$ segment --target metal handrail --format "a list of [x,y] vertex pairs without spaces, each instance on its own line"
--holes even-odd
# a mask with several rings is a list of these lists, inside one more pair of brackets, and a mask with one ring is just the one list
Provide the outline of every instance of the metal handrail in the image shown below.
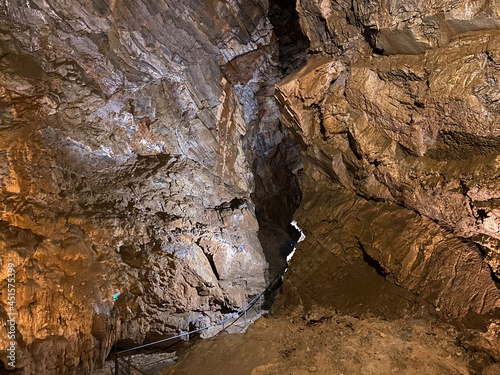
[[136,347],[120,351],[115,354],[120,354],[130,352],[139,349],[154,345],[185,336],[205,330],[223,324],[238,315],[242,312],[249,310],[258,299],[268,291],[278,278],[282,276],[284,272],[282,272],[276,276],[271,283],[267,286],[265,290],[260,293],[255,297],[245,306],[231,315],[231,316],[223,320],[205,327],[200,328],[164,339],[150,343],[141,345]]
[[[171,337],[154,342],[142,345],[115,353],[115,375],[118,375],[122,371],[120,368],[120,361],[119,354],[128,353],[128,359],[124,359],[126,363],[128,372],[126,375],[131,375],[131,369],[133,369],[144,375],[145,373],[131,363],[132,359],[131,357],[132,351],[154,345],[185,336],[205,330],[222,324],[224,329],[224,324],[236,316],[239,317],[231,323],[228,327],[236,323],[242,315],[239,314],[244,313],[245,317],[245,326],[247,326],[246,321],[246,314],[249,309],[253,307],[256,302],[268,291],[269,291],[278,278],[282,277],[286,270],[286,269],[273,279],[273,281],[267,286],[265,290],[260,293],[255,297],[245,306],[227,318],[219,322],[211,324],[211,325],[187,332]],[[258,314],[259,311],[255,310]]]

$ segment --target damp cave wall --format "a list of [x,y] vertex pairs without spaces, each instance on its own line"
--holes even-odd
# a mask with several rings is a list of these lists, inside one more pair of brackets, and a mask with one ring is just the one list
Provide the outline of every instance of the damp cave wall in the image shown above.
[[287,76],[275,89],[283,123],[300,147],[303,162],[302,201],[294,216],[307,238],[298,245],[284,281],[282,297],[274,306],[275,313],[286,315],[292,305],[305,312],[324,307],[359,317],[377,316],[386,319],[413,317],[451,322],[462,331],[461,344],[470,350],[484,351],[497,361],[500,357],[499,228],[500,212],[496,203],[499,195],[499,121],[497,107],[499,61],[497,55],[499,32],[499,4],[495,1],[330,1],[298,0],[297,5],[301,28],[310,41],[307,63]]

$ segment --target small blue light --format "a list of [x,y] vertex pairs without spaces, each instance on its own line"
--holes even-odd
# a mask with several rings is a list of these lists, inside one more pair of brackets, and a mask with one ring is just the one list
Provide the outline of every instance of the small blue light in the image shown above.
[[121,293],[120,292],[116,292],[118,293],[114,294],[113,298],[115,302],[117,300]]

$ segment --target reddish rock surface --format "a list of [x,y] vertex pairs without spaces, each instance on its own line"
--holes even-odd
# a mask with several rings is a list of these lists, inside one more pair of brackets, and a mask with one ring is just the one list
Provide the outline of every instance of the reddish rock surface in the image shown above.
[[[101,365],[114,343],[125,348],[212,323],[240,307],[267,284],[268,262],[273,276],[284,263],[276,255],[289,235],[286,228],[303,195],[295,218],[306,236],[292,259],[275,312],[282,317],[297,307],[306,314],[320,307],[360,317],[441,319],[454,324],[466,349],[485,351],[487,358],[500,359],[500,204],[499,50],[499,8],[495,1],[339,1],[297,0],[295,12],[292,1],[127,0],[70,2],[58,0],[7,0],[0,3],[0,226],[2,317],[6,317],[8,262],[16,264],[18,369],[20,374],[88,373]],[[0,359],[6,367],[7,325],[0,326]],[[254,374],[290,369],[281,362],[255,370]],[[307,372],[325,370],[317,364],[308,364]],[[464,362],[448,364],[460,373]]]

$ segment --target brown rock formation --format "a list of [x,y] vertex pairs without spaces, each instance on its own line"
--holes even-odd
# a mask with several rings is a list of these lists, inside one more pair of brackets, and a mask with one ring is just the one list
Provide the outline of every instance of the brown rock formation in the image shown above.
[[[323,304],[351,314],[375,314],[387,317],[400,317],[410,312],[420,315],[429,308],[462,327],[478,329],[482,332],[476,341],[499,359],[500,294],[498,284],[500,257],[500,212],[497,207],[500,167],[499,121],[496,101],[499,94],[497,83],[499,32],[478,30],[496,28],[497,16],[494,4],[486,4],[479,10],[467,2],[426,5],[420,2],[409,2],[399,8],[395,2],[355,2],[352,9],[342,2],[304,1],[298,3],[302,26],[310,39],[313,50],[323,52],[310,57],[307,65],[291,74],[277,86],[276,96],[281,106],[283,122],[301,146],[305,169],[302,204],[295,216],[307,237],[299,246],[284,286],[284,296],[279,308],[302,302],[308,309]],[[370,50],[369,41],[376,52],[398,55],[381,57]],[[426,28],[432,20],[438,22],[429,33]],[[367,33],[376,24],[376,33]]]
[[351,58],[360,52],[369,54],[371,46],[377,53],[392,54],[423,54],[426,50],[446,46],[455,36],[472,31],[498,29],[500,25],[500,10],[497,0],[467,0],[463,1],[447,0],[428,1],[422,0],[395,1],[371,0],[336,1],[298,0],[297,5],[302,28],[310,40],[312,50],[333,53],[340,52],[343,56]]
[[[126,0],[71,2],[56,0],[5,0],[0,5],[0,226],[2,317],[6,317],[8,262],[16,264],[17,368],[21,374],[87,373],[103,361],[113,344],[130,346],[208,324],[239,307],[265,286],[267,265],[259,237],[270,252],[287,236],[285,228],[304,191],[304,200],[295,216],[308,238],[298,248],[284,282],[283,296],[276,311],[300,304],[308,311],[320,306],[355,315],[373,314],[387,318],[434,315],[452,322],[471,335],[462,341],[499,359],[500,299],[498,281],[500,274],[500,129],[498,125],[500,20],[496,1],[338,1],[298,0],[296,5],[283,1]],[[0,360],[6,365],[7,326],[0,326]],[[276,90],[282,120],[300,147],[300,152],[280,123],[273,87],[287,74]],[[307,47],[310,52],[307,64],[303,65]],[[112,294],[122,292],[115,304]],[[267,226],[259,233],[259,221]],[[273,274],[281,266],[273,262]]]

